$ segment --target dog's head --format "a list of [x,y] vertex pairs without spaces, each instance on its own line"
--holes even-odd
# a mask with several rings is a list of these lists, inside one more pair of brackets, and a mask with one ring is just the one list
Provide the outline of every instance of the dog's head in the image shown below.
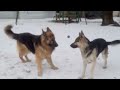
[[51,28],[47,27],[47,31],[45,32],[43,29],[42,31],[44,38],[44,43],[45,43],[49,46],[53,48],[56,47],[58,47],[58,45],[55,39],[55,37],[53,33],[50,29]]
[[73,42],[70,46],[73,48],[81,48],[86,47],[89,43],[89,41],[85,36],[82,30],[80,34],[79,32],[79,36],[75,39],[74,44]]

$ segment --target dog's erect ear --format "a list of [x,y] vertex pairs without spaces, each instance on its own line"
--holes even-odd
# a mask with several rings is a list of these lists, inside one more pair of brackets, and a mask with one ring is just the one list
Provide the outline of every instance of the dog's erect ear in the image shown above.
[[49,27],[47,27],[47,32],[51,32],[51,31]]
[[81,34],[79,31],[79,36],[80,38]]
[[81,31],[81,35],[84,35],[83,31]]
[[80,34],[79,32],[79,37],[81,38],[86,36],[84,34],[82,30]]
[[45,32],[42,28],[42,32],[44,36],[45,34]]

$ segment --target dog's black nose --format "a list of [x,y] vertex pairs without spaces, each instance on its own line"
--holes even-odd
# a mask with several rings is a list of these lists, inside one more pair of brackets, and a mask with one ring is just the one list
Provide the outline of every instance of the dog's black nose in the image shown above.
[[58,47],[58,45],[55,41],[55,47]]
[[58,45],[56,41],[54,41],[54,46],[57,47],[58,47]]
[[72,44],[69,46],[72,47]]
[[73,44],[72,44],[69,46],[73,48]]
[[58,47],[58,44],[56,42],[56,47]]
[[72,48],[77,48],[79,46],[75,45],[74,44],[74,43],[70,45]]

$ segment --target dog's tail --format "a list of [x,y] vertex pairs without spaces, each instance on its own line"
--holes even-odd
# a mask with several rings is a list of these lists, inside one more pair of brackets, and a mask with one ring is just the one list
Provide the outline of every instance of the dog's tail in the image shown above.
[[115,40],[111,42],[107,42],[108,45],[116,45],[120,44],[120,40]]
[[15,34],[11,29],[14,27],[11,25],[7,25],[4,29],[5,34],[8,36],[13,39],[17,39],[17,36],[19,35]]

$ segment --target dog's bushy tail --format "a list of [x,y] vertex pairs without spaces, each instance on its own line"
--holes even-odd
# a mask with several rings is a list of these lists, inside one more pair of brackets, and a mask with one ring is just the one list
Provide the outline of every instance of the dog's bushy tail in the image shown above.
[[11,30],[13,27],[12,25],[7,25],[4,29],[5,34],[11,38],[14,39],[16,39],[17,35]]
[[120,40],[115,40],[111,42],[107,42],[108,45],[116,45],[120,44]]

